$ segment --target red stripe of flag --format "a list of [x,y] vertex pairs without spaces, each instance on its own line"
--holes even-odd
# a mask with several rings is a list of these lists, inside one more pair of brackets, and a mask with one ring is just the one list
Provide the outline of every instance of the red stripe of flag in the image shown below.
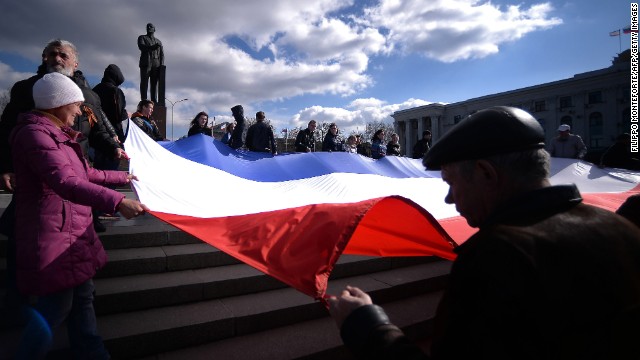
[[149,211],[152,215],[206,242],[222,251],[316,299],[322,299],[326,292],[328,279],[341,253],[384,256],[429,256],[434,255],[453,260],[455,256],[453,241],[433,217],[411,200],[395,196],[344,204],[318,204],[261,213],[217,218],[200,218]]

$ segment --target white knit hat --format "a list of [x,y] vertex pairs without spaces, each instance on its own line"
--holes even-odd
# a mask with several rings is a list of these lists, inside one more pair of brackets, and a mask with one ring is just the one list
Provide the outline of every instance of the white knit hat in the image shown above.
[[35,108],[43,110],[52,109],[77,102],[83,102],[84,98],[81,90],[70,78],[57,72],[46,74],[33,85],[33,96],[35,104]]

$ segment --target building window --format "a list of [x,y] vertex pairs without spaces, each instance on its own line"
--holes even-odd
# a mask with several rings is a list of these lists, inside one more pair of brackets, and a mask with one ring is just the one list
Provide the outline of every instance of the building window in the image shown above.
[[537,112],[545,111],[546,109],[545,105],[545,101],[535,101],[534,104],[534,111]]
[[560,97],[560,104],[559,104],[561,109],[570,107],[574,106],[572,104],[572,97],[570,96],[563,96],[565,97]]
[[454,124],[458,124],[462,119],[462,115],[455,115],[454,118]]
[[595,91],[588,93],[588,104],[592,104],[601,103],[603,102],[602,93],[602,91]]
[[601,148],[604,146],[603,125],[603,117],[601,112],[595,112],[589,115],[589,129],[590,147],[594,149]]

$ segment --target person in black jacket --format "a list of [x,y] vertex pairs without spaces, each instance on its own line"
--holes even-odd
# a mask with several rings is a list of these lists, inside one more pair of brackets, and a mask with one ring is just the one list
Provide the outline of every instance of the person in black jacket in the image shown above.
[[142,100],[138,103],[137,110],[135,113],[131,115],[131,121],[147,134],[151,138],[156,141],[161,141],[165,140],[160,132],[155,120],[153,120],[152,116],[154,109],[154,102],[150,100]]
[[316,120],[310,120],[306,129],[299,131],[296,137],[295,146],[295,152],[315,152],[315,130],[317,126]]
[[371,144],[369,143],[363,143],[362,140],[362,135],[358,134],[355,135],[356,139],[356,145],[357,153],[364,156],[369,157],[371,157]]
[[118,66],[110,63],[104,71],[103,77],[100,83],[95,86],[92,90],[100,96],[101,106],[112,126],[113,126],[120,141],[124,143],[125,137],[122,125],[122,121],[127,120],[129,116],[126,110],[126,99],[124,93],[119,87],[125,80],[124,76]]
[[605,151],[601,157],[601,166],[632,170],[640,170],[640,157],[638,157],[636,152],[636,157],[633,157],[631,151],[631,135],[628,133],[623,133],[616,138],[616,142]]
[[399,137],[397,133],[393,133],[391,136],[391,140],[387,143],[386,150],[386,155],[389,156],[401,156],[401,148],[399,142]]
[[[85,99],[81,107],[82,114],[76,118],[74,129],[84,134],[87,140],[79,139],[78,143],[82,145],[85,155],[89,155],[89,148],[92,148],[102,154],[109,159],[113,159],[118,160],[127,157],[117,136],[114,129],[102,110],[99,96],[91,89],[82,72],[77,69],[71,78],[81,90]],[[107,131],[108,127],[111,131]]]
[[256,123],[250,126],[247,132],[246,141],[247,146],[250,151],[259,152],[270,152],[275,156],[277,152],[274,135],[271,127],[264,122],[265,118],[266,118],[264,112],[260,111],[256,113]]
[[[509,107],[494,107],[476,112],[447,132],[429,151],[423,161],[428,170],[442,170],[442,178],[450,187],[444,202],[454,205],[470,226],[480,229],[454,251],[458,254],[453,264],[446,289],[436,313],[430,359],[640,359],[640,348],[637,344],[640,334],[640,230],[622,217],[600,208],[584,204],[575,185],[550,185],[549,180],[550,157],[544,148],[545,133],[536,119],[521,109]],[[331,313],[341,329],[341,336],[346,345],[362,359],[424,359],[428,357],[391,322],[382,308],[373,304],[370,297],[360,289],[348,286],[339,296],[328,299]]]
[[229,140],[227,144],[232,148],[235,149],[241,148],[244,144],[243,138],[244,130],[245,132],[246,122],[244,116],[244,110],[242,105],[236,105],[231,108],[232,114],[236,124],[232,132]]
[[329,130],[325,136],[322,145],[322,151],[329,152],[338,152],[343,151],[343,142],[342,138],[338,134],[338,126],[334,123],[329,124]]
[[188,131],[188,136],[192,136],[198,134],[203,134],[208,136],[212,136],[212,128],[207,126],[208,122],[208,114],[203,111],[198,113],[190,123],[190,127]]
[[425,130],[422,135],[422,139],[418,140],[414,146],[412,150],[412,158],[417,159],[422,159],[429,150],[430,146],[431,137],[432,137],[431,131]]

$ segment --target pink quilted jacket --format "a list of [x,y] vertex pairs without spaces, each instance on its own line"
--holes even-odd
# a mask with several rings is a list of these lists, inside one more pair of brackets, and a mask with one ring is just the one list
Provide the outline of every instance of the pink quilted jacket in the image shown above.
[[10,139],[17,184],[15,193],[16,201],[17,280],[19,290],[25,295],[45,295],[76,286],[93,277],[98,269],[106,264],[107,256],[92,224],[92,207],[110,213],[114,212],[125,195],[100,185],[126,185],[127,175],[123,171],[102,171],[91,168],[84,159],[80,145],[75,140],[79,133],[69,128],[59,129],[40,111],[21,114]]

